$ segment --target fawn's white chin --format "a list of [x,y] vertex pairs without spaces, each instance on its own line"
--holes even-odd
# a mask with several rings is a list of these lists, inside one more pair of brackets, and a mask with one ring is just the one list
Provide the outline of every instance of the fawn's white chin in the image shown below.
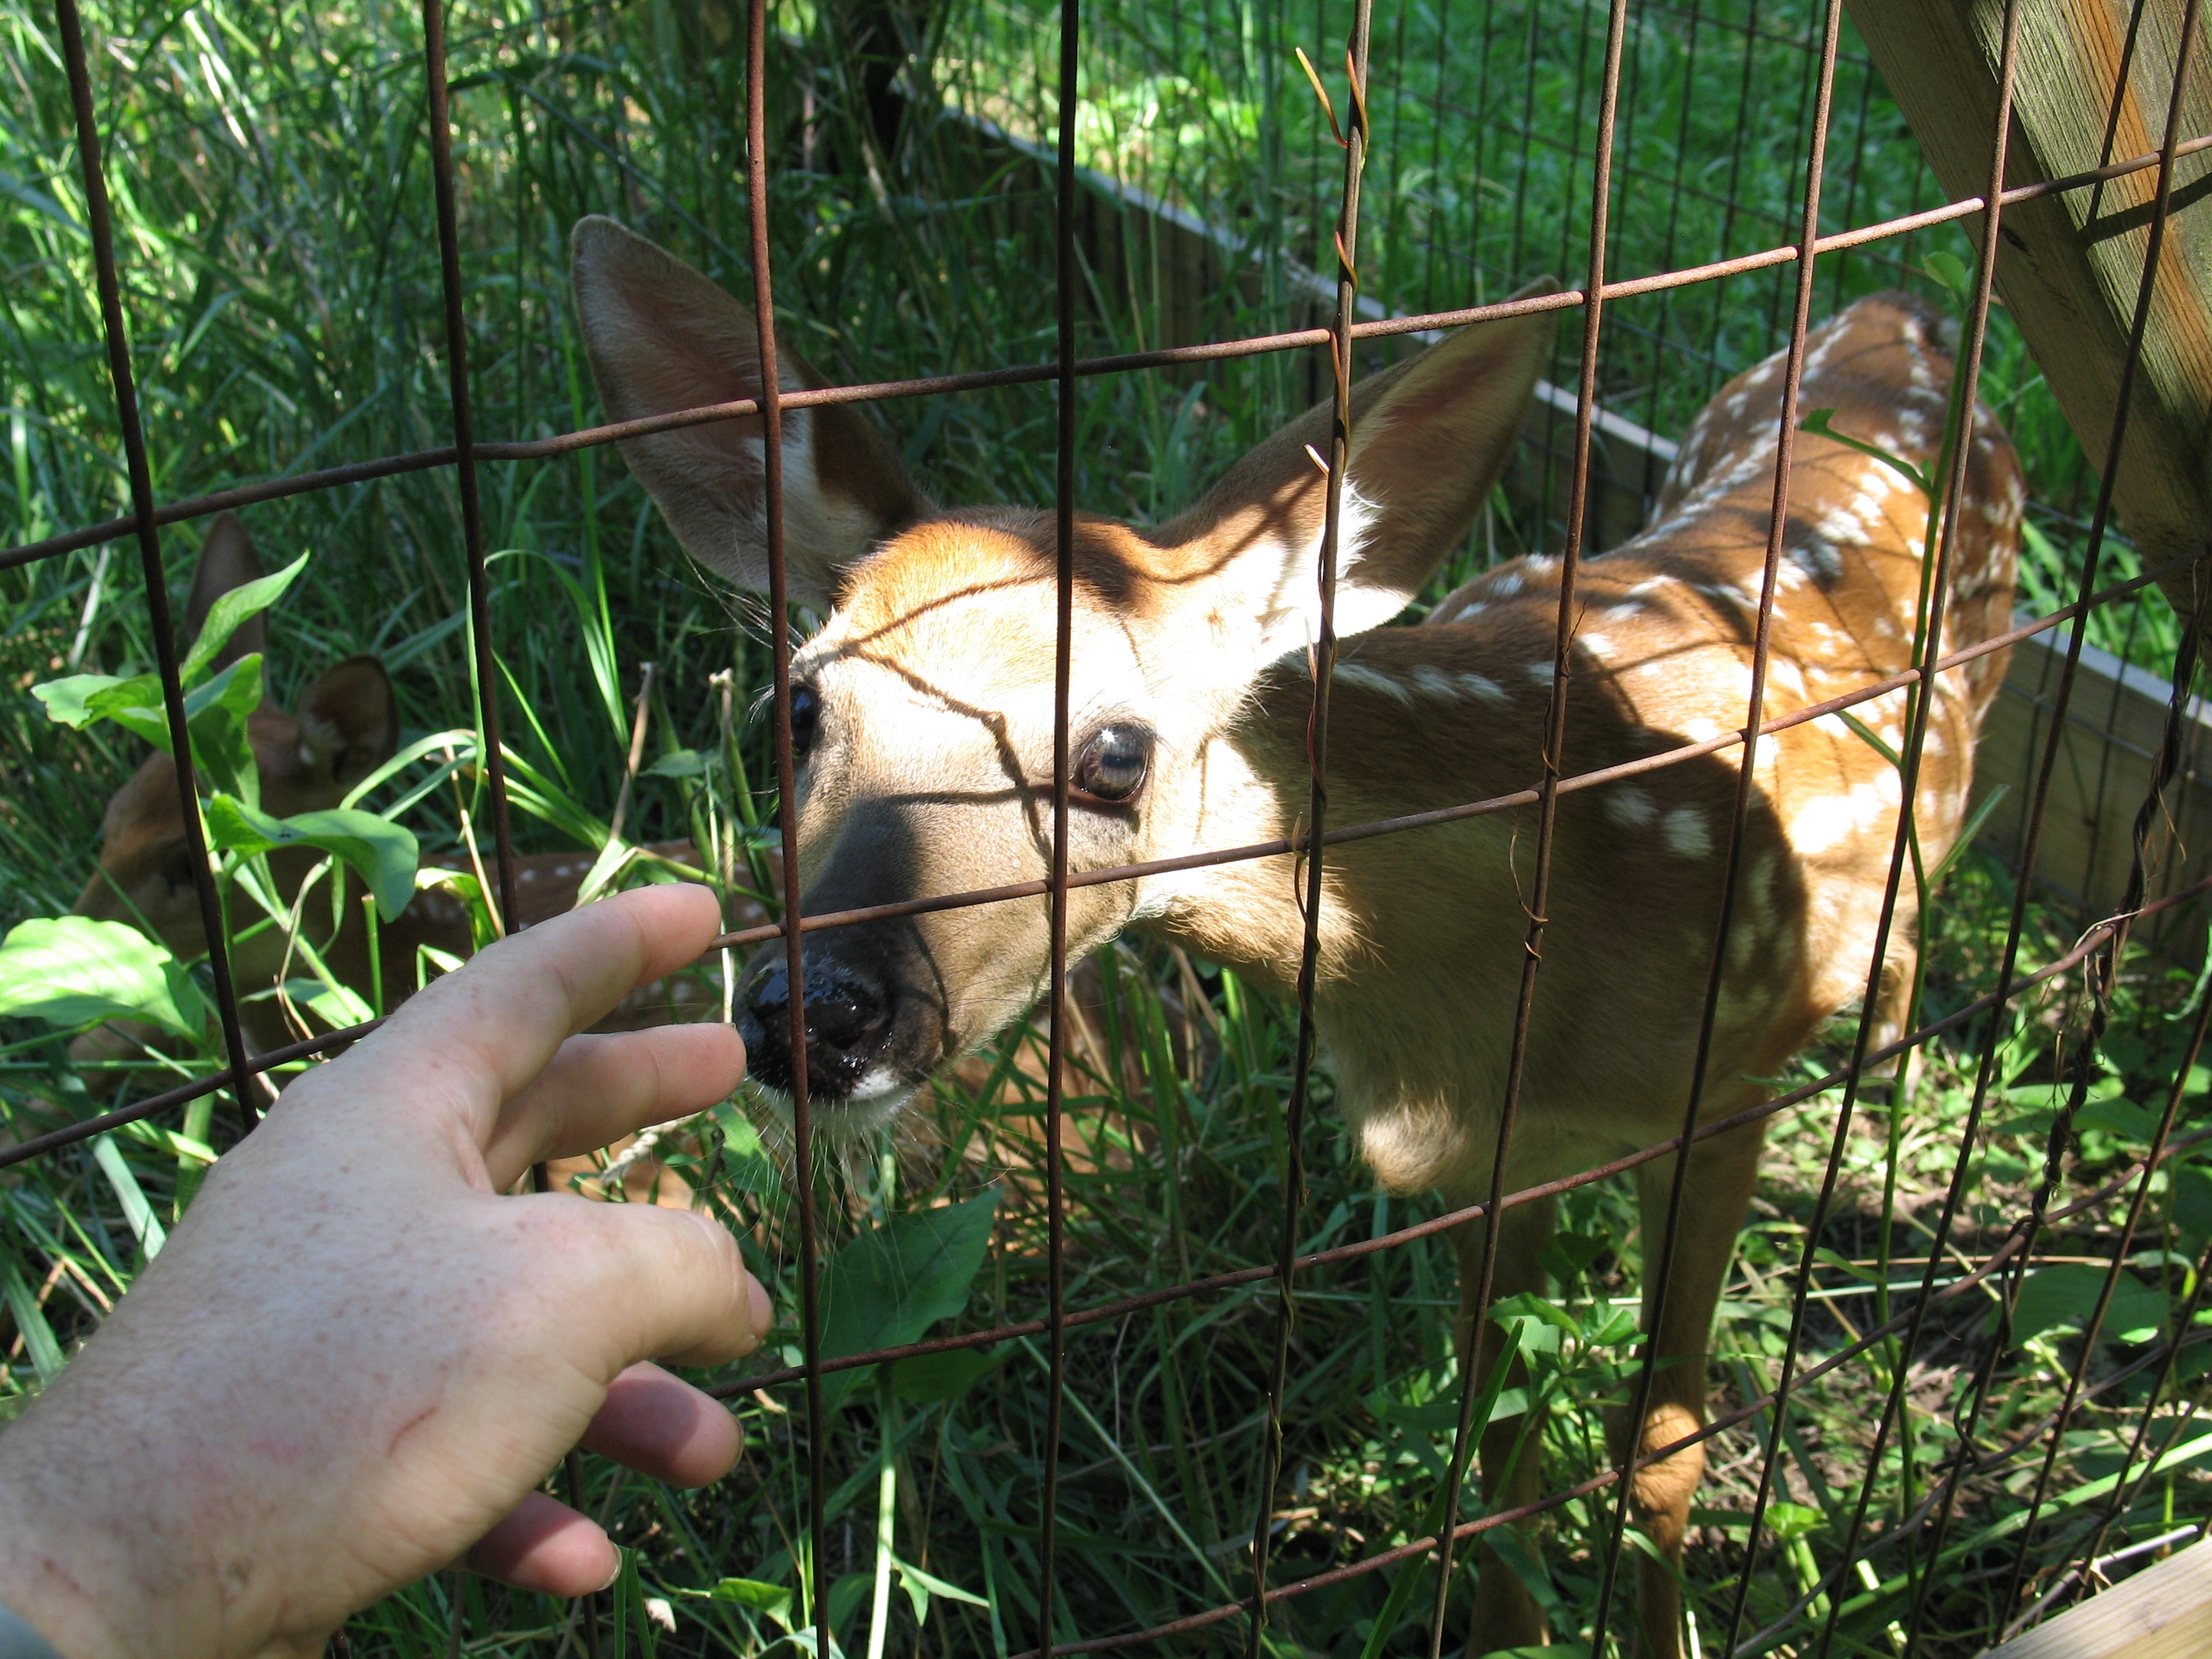
[[[817,1129],[840,1139],[858,1138],[887,1127],[921,1090],[922,1084],[901,1079],[889,1067],[878,1067],[863,1075],[850,1095],[831,1098],[817,1096],[811,1098],[811,1115]],[[787,1115],[792,1109],[792,1097],[787,1091],[762,1085],[762,1091]]]

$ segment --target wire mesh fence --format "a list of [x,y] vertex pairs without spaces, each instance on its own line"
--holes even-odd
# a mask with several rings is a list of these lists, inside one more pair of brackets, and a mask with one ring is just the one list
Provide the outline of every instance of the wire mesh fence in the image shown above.
[[[1031,252],[1043,240],[1023,224],[1048,196],[1051,311],[1023,361],[905,379],[803,384],[778,368],[778,276],[828,254],[778,252],[779,168],[812,175],[823,144],[812,99],[827,81],[795,74],[795,111],[778,106],[774,66],[803,64],[762,5],[738,18],[702,7],[690,26],[712,35],[717,18],[744,90],[741,165],[702,238],[744,272],[758,326],[750,395],[588,425],[575,348],[566,388],[521,428],[541,435],[479,438],[472,397],[497,301],[471,301],[445,15],[432,0],[421,17],[436,295],[413,302],[439,318],[443,428],[404,450],[325,466],[319,439],[266,470],[270,476],[162,500],[125,311],[132,241],[118,244],[94,65],[74,0],[57,0],[52,36],[74,144],[128,512],[31,535],[0,555],[0,569],[33,568],[128,541],[137,550],[154,678],[179,800],[216,793],[186,733],[198,711],[179,655],[161,529],[242,508],[342,493],[415,474],[450,477],[465,590],[453,597],[475,706],[445,735],[445,776],[465,782],[489,845],[474,871],[491,914],[511,923],[528,914],[509,799],[544,802],[548,768],[517,760],[501,732],[534,703],[501,637],[485,469],[585,468],[606,445],[750,420],[762,434],[760,490],[771,773],[780,846],[802,846],[785,426],[799,411],[1050,388],[1051,734],[1039,796],[1040,874],[961,892],[919,874],[919,891],[808,910],[799,859],[762,863],[750,878],[795,924],[734,927],[716,945],[726,1018],[732,951],[768,945],[781,957],[788,1213],[730,1213],[788,1263],[793,1363],[718,1382],[717,1393],[792,1420],[787,1450],[802,1470],[783,1623],[822,1653],[842,1640],[840,1549],[832,1534],[856,1476],[839,1469],[836,1378],[956,1352],[1029,1351],[1042,1413],[1000,1526],[984,1637],[1000,1653],[1200,1644],[1436,1653],[1486,1616],[1474,1569],[1511,1577],[1559,1633],[1605,1653],[1636,1623],[1617,1578],[1655,1543],[1638,1476],[1738,1433],[1751,1486],[1734,1530],[1709,1527],[1687,1629],[1705,1649],[1761,1652],[1944,1650],[1997,1635],[2058,1605],[2109,1565],[2112,1527],[2154,1534],[2141,1501],[2154,1480],[2170,1494],[2201,1455],[2191,1436],[2203,1265],[2170,1248],[2193,1236],[2176,1217],[2202,1137],[2188,1119],[2208,1009],[2201,980],[2154,1012],[2159,1042],[2115,1027],[2133,934],[2190,911],[2207,880],[2176,878],[2151,833],[2190,744],[2194,636],[2139,617],[2157,602],[2144,590],[2192,592],[2196,551],[2132,562],[2110,547],[2113,487],[2161,266],[2163,238],[2211,143],[2185,124],[2180,87],[2203,73],[2197,0],[2179,7],[2154,144],[2091,167],[2007,187],[2021,19],[2006,7],[1990,60],[2000,89],[1977,193],[1945,199],[1836,4],[1723,13],[1613,1],[1570,13],[1534,6],[1304,20],[1249,9],[1109,14],[1096,21],[1069,1],[1054,19],[989,6],[938,21],[933,55],[956,124],[922,120],[936,88],[916,59],[890,107],[890,142],[854,141],[871,166],[889,167],[902,147],[974,144],[978,118],[1003,137],[1049,143],[1048,192],[1024,180],[1018,156],[977,191],[979,223],[1016,228]],[[1975,504],[1972,443],[1954,442],[1921,478],[1939,532],[1911,647],[1891,671],[1770,713],[1775,625],[1789,603],[1793,456],[1813,413],[1800,394],[1816,322],[1843,302],[1905,278],[1929,286],[1916,252],[1962,233],[1967,257],[1936,268],[1958,313],[1958,408],[1971,411],[1986,362],[2012,395],[2033,374],[2018,334],[1991,310],[2008,255],[2005,215],[2033,204],[2112,191],[2141,240],[2117,416],[2093,472],[2075,464],[2040,531],[2065,584],[2039,614],[1954,644],[1945,605]],[[1085,583],[1085,399],[1125,382],[1154,381],[1186,416],[1214,390],[1194,376],[1261,368],[1242,394],[1279,414],[1317,396],[1327,410],[1308,452],[1326,508],[1300,580],[1315,585],[1312,635],[1295,656],[1310,679],[1301,797],[1277,837],[1139,860],[1089,860],[1074,743],[1078,595]],[[1514,788],[1479,795],[1449,777],[1419,795],[1444,804],[1364,817],[1332,798],[1329,739],[1361,356],[1438,331],[1555,315],[1565,323],[1555,418],[1524,447],[1525,474],[1455,556],[1455,576],[1521,549],[1556,557],[1539,763]],[[1045,1049],[1032,1104],[1031,1315],[948,1334],[832,1352],[824,1348],[827,1241],[849,1219],[842,1142],[817,1124],[805,940],[951,911],[1043,902]],[[1070,1082],[1083,1012],[1069,999],[1071,918],[1082,895],[1271,860],[1298,899],[1261,1259],[1216,1272],[1157,1274],[1146,1289],[1093,1297],[1069,1285],[1071,1158],[1098,1169],[1102,1142],[1070,1146]],[[1914,803],[1941,722],[1940,678],[2062,632],[2040,749],[2020,777],[2015,877],[1996,893],[2002,921],[1960,954],[1946,1006],[1886,1029],[1884,970],[1910,941],[1920,854],[1911,813],[1895,813],[1856,1012],[1825,1049],[1837,1062],[1759,1079],[1757,1099],[1710,1077],[1738,912],[1754,902],[1761,759],[1787,733],[1847,716],[1876,750],[1877,708],[1889,700],[1893,799]],[[1413,1419],[1433,1480],[1391,1517],[1395,1542],[1303,1540],[1299,1370],[1328,1376],[1300,1334],[1319,1300],[1394,1255],[1457,1231],[1464,1297],[1487,1308],[1498,1289],[1504,1218],[1643,1170],[1665,1200],[1646,1208],[1642,1331],[1573,1326],[1566,1340],[1590,1353],[1610,1344],[1603,1384],[1630,1423],[1674,1424],[1584,1447],[1584,1468],[1536,1493],[1468,1491],[1509,1376],[1446,1344]],[[1364,1237],[1310,1211],[1317,1105],[1332,1097],[1318,1070],[1337,851],[1493,821],[1528,840],[1511,997],[1498,1030],[1500,1092],[1480,1121],[1495,1146],[1480,1160],[1485,1189],[1412,1224],[1384,1224],[1385,1206]],[[1595,792],[1718,761],[1725,787],[1701,834],[1719,854],[1711,914],[1696,916],[1702,979],[1691,1000],[1687,1098],[1663,1103],[1677,1127],[1589,1169],[1515,1188],[1523,1063],[1541,1007],[1562,810]],[[1571,741],[1569,689],[1590,671],[1577,583],[1617,539],[1592,504],[1607,413],[1650,432],[1687,430],[1722,382],[1778,348],[1757,577],[1732,622],[1746,653],[1741,724],[1673,735],[1603,766]],[[1063,1514],[1071,1402],[1141,1489],[1150,1480],[1072,1391],[1070,1335],[1249,1288],[1271,1292],[1240,1304],[1258,1322],[1251,1421],[1231,1425],[1240,1462],[1206,1501],[1207,1542],[1134,1595],[1109,1569],[1117,1547]],[[1652,1416],[1669,1357],[1656,1346],[1695,1202],[1692,1148],[1812,1108],[1826,1153],[1801,1161],[1812,1199],[1771,1270],[1777,1340],[1723,1407],[1683,1421]],[[2082,894],[2086,930],[2040,951],[2034,877],[2080,664],[2095,625],[2124,656],[2157,659],[2169,711],[2116,891]],[[1082,238],[1085,163],[1199,216],[1248,258],[1220,315],[1257,317],[1244,331],[1194,343],[1119,336]],[[1922,1255],[1895,1255],[1886,1227],[1873,1262],[1875,1319],[1831,1331],[1834,1224],[1868,1094],[1883,1091],[1893,1190],[1914,1058],[1952,1036],[1962,1111],[1942,1121]],[[191,903],[204,941],[221,1064],[143,1100],[38,1128],[28,1114],[13,1123],[0,1168],[11,1170],[228,1091],[248,1131],[269,1098],[252,1079],[343,1047],[374,1019],[254,1052],[232,964],[236,896],[220,888],[199,813],[182,816]],[[1808,1456],[1798,1403],[1842,1379],[1881,1401],[1861,1442]],[[1996,1114],[2036,1085],[2054,1099],[2029,1132],[2021,1176],[1984,1193]],[[1564,1600],[1527,1540],[1540,1517],[1576,1513],[1578,1593]],[[1970,1560],[1997,1589],[1975,1602],[1975,1622],[1950,1624],[1970,1505],[2008,1507],[1995,1526],[1975,1520]],[[2093,1405],[2124,1443],[2092,1477],[2069,1457],[2069,1437]],[[2117,1133],[2093,1055],[2136,1045],[2108,1066],[2150,1103]],[[1536,1417],[1537,1336],[1518,1334],[1521,1418]],[[2056,1391],[2023,1411],[2005,1396],[2021,1366],[2042,1368]],[[2021,1010],[2038,987],[2079,985],[2086,994],[2056,1014]],[[885,1393],[876,1458],[888,1514],[895,1413]],[[1293,80],[1291,37],[1346,41]],[[2055,1260],[2094,1217],[2101,1249],[2092,1261]],[[1147,123],[1104,64],[1133,61]],[[1716,109],[1699,101],[1716,64],[1736,98]],[[1554,269],[1571,287],[1491,297]],[[2080,1307],[2036,1327],[2063,1280]],[[2151,1319],[2129,1300],[2151,1271],[2160,1287]],[[887,1582],[879,1569],[871,1651],[881,1652]],[[711,836],[727,882],[737,825]],[[726,783],[741,784],[742,763],[724,725]],[[1145,1080],[1165,1092],[1176,1085],[1171,1054]],[[2100,1160],[2083,1158],[2085,1133],[2117,1134]],[[2096,94],[2118,109],[2142,71]],[[2138,1340],[2100,1342],[2100,1330],[2130,1318]],[[711,240],[741,217],[743,252]],[[10,1280],[20,1340],[33,1328]],[[1565,123],[1539,122],[1539,106],[1571,110]]]

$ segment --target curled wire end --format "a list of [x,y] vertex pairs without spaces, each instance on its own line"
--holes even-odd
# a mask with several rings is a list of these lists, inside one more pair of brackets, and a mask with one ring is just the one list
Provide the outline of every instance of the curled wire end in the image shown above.
[[[1294,52],[1324,111],[1333,137],[1340,148],[1349,148],[1349,143],[1340,127],[1331,100],[1310,59],[1301,47],[1294,47]],[[1364,98],[1355,78],[1353,82],[1355,100]]]

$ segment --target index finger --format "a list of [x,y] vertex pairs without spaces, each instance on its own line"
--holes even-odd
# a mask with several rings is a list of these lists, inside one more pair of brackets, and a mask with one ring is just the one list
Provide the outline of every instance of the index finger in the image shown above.
[[[566,1038],[603,1016],[635,987],[662,977],[700,957],[720,927],[720,907],[710,888],[689,883],[637,889],[588,904],[495,944],[459,969],[434,981],[352,1052],[380,1072],[380,1095],[439,1100],[466,1109],[480,1139],[506,1099],[540,1073]],[[347,1066],[351,1054],[329,1069]]]

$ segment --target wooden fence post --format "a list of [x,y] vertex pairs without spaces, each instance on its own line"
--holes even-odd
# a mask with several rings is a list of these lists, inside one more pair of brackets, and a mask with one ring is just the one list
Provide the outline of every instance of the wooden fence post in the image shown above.
[[[1996,285],[2094,467],[2104,465],[2148,236],[2157,173],[2148,168],[2097,186],[2007,207]],[[2194,550],[2212,537],[2212,150],[2185,157],[2176,168],[2172,201],[2114,496],[2118,516],[2150,566]],[[2147,0],[2130,40],[2129,0],[2021,0],[2008,186],[2067,176],[2156,149],[2163,135],[2180,35],[2179,0]],[[1955,199],[1985,191],[1996,112],[2003,0],[1847,0],[1848,9],[1943,187]],[[2212,42],[2195,45],[2179,134],[2185,141],[2212,131]],[[2165,586],[2178,610],[2193,609],[2191,592],[2177,578]]]

